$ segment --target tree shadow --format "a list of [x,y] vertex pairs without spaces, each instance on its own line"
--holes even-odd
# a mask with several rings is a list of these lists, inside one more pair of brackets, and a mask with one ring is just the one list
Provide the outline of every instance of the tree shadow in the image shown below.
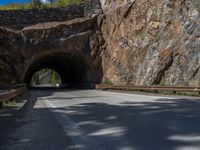
[[112,105],[107,103],[84,103],[64,108],[57,108],[52,110],[59,115],[66,112],[77,124],[81,128],[85,131],[85,135],[103,143],[107,149],[120,150],[126,149],[135,150],[163,150],[188,149],[191,147],[195,148],[200,146],[200,103],[199,99],[163,99],[147,102],[133,102],[129,101],[121,103],[116,105]]
[[[100,143],[109,150],[187,150],[191,148],[198,149],[200,145],[200,103],[199,99],[165,99],[165,98],[147,101],[143,102],[131,100],[122,102],[123,103],[112,104],[108,102],[101,102],[101,97],[105,99],[105,96],[100,95],[84,97],[93,99],[98,98],[98,102],[89,102],[87,103],[83,101],[82,103],[66,107],[52,108],[34,108],[34,106],[39,97],[47,97],[53,95],[55,92],[47,91],[43,91],[40,95],[36,95],[29,101],[22,108],[18,113],[14,112],[12,116],[2,116],[2,112],[0,118],[1,127],[0,130],[0,146],[9,140],[17,141],[19,139],[10,139],[10,137],[2,136],[16,131],[17,128],[28,123],[25,121],[17,122],[17,119],[24,118],[28,111],[35,111],[38,115],[42,114],[49,113],[49,110],[58,115],[67,115],[84,131],[84,135]],[[61,98],[60,100],[72,100],[80,97],[69,97],[65,99]],[[50,135],[56,134],[56,132],[48,130],[53,133]],[[34,121],[33,118],[28,122]],[[46,132],[42,131],[40,132],[44,132],[44,137]]]
[[[19,128],[31,122],[32,121],[24,120],[25,116],[30,114],[30,118],[33,122],[35,118],[31,118],[31,113],[34,111],[39,113],[37,114],[41,113],[41,111],[45,112],[45,111],[49,112],[48,111],[47,109],[40,110],[36,110],[34,107],[38,99],[38,95],[31,94],[32,91],[29,91],[17,98],[17,104],[18,105],[9,107],[11,106],[4,107],[0,109],[0,150],[1,148],[1,147],[6,145],[6,142],[8,146],[8,144],[13,143],[20,140],[10,135],[16,132]],[[49,96],[53,94],[54,92],[47,91],[49,92],[45,92],[40,96]],[[5,148],[1,149],[4,150],[4,149]]]

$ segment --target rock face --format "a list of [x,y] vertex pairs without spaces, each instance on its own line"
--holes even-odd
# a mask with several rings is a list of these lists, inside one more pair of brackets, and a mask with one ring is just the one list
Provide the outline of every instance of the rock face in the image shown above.
[[100,0],[103,8],[104,14],[99,17],[98,22],[104,38],[106,42],[102,47],[104,48],[101,55],[103,60],[103,72],[104,76],[103,80],[107,80],[111,81],[115,84],[149,85],[159,84],[162,85],[200,85],[200,1],[196,0]]

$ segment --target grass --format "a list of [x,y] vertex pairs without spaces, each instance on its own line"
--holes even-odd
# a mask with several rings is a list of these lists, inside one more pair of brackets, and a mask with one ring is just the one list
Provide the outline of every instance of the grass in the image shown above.
[[60,84],[61,83],[59,75],[57,72],[53,71],[51,77],[51,84],[55,86],[57,85],[55,84]]
[[113,85],[112,81],[106,80],[104,81],[100,84],[109,85]]
[[14,99],[15,100],[11,100],[4,102],[3,103],[3,107],[12,107],[16,106],[16,100]]
[[54,5],[59,7],[68,6],[75,4],[78,4],[82,2],[82,0],[59,0],[56,2],[51,4],[53,4],[54,7]]
[[29,3],[25,4],[12,3],[12,4],[1,6],[0,5],[0,10],[12,10],[25,9],[31,9],[33,7],[32,4],[27,4]]
[[76,4],[80,4],[83,0],[57,0],[57,1],[50,3],[46,4],[42,3],[35,3],[37,4],[31,3],[23,3],[25,4],[19,3],[12,3],[7,5],[3,5],[1,6],[0,4],[0,10],[20,10],[35,9],[41,9],[50,8],[65,7]]

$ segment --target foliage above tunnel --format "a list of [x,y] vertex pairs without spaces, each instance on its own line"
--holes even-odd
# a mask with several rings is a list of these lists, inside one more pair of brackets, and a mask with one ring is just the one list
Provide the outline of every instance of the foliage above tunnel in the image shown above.
[[28,9],[42,9],[49,8],[62,7],[66,7],[72,5],[81,3],[84,0],[60,0],[52,1],[52,0],[47,3],[45,3],[40,0],[32,0],[32,2],[28,3],[10,3],[6,5],[0,5],[0,10],[11,10]]

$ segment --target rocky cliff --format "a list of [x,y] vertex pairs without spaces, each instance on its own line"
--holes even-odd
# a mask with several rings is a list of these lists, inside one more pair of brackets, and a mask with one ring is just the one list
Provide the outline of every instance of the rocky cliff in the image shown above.
[[100,16],[98,21],[104,38],[106,42],[102,47],[103,68],[104,76],[103,80],[107,80],[111,81],[115,84],[149,85],[159,84],[162,85],[200,85],[200,0],[100,0],[101,2],[104,14]]

